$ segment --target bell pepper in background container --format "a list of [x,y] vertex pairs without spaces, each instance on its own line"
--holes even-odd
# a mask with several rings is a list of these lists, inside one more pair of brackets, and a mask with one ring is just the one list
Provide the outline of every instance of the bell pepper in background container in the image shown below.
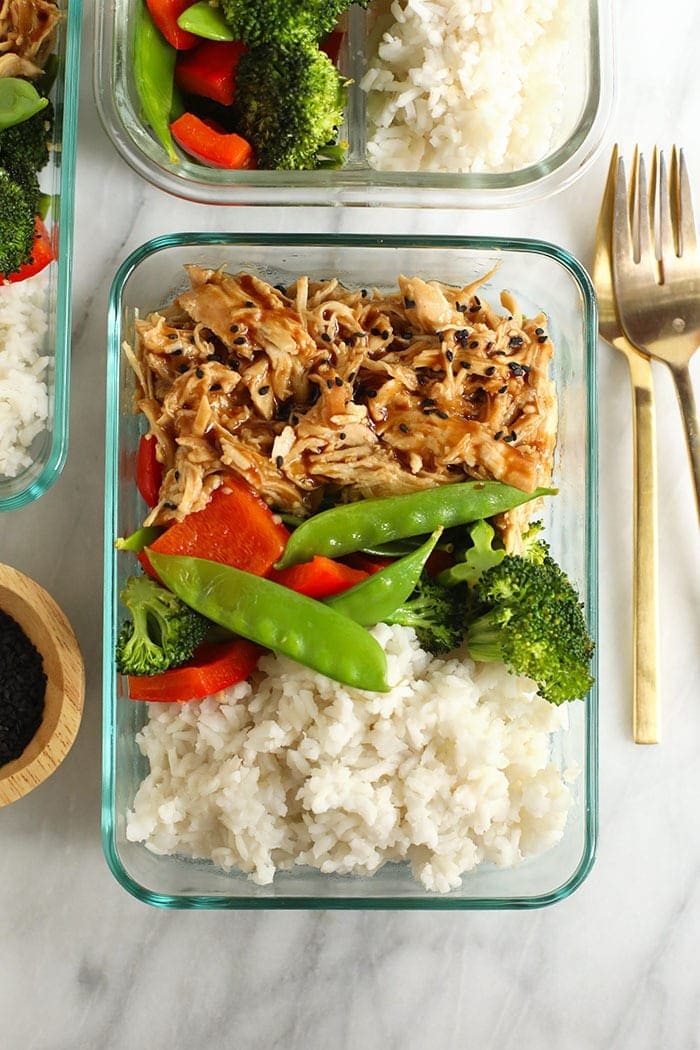
[[146,504],[151,508],[155,507],[159,499],[159,494],[163,476],[163,467],[156,457],[157,442],[154,435],[141,435],[137,455],[136,475],[137,487]]
[[194,34],[180,28],[177,21],[179,17],[190,5],[189,0],[146,0],[146,4],[154,23],[168,43],[178,51],[193,48],[199,43],[199,38]]
[[175,79],[178,86],[185,93],[210,99],[224,106],[231,106],[234,100],[236,70],[241,54],[246,50],[244,45],[237,41],[228,42],[210,41],[206,40],[200,43],[194,48],[178,56],[175,68]]
[[255,164],[252,147],[245,139],[234,133],[227,133],[212,121],[206,121],[190,113],[185,113],[170,125],[170,130],[174,139],[183,150],[203,163],[211,167],[236,170],[254,168]]

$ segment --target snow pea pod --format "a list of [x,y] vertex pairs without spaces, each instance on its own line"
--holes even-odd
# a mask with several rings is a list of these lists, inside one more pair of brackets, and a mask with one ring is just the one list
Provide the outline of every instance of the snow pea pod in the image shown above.
[[379,692],[388,692],[386,655],[377,641],[361,626],[325,605],[264,578],[208,560],[176,555],[166,555],[148,549],[148,558],[163,583],[188,605],[209,619],[234,633],[291,658],[335,680],[360,689]]
[[24,122],[48,106],[48,99],[41,96],[31,83],[21,78],[9,77],[0,77],[0,131]]
[[176,52],[167,42],[157,29],[144,2],[137,9],[134,44],[134,77],[143,117],[165,149],[171,162],[178,163],[179,159],[174,146],[170,129],[171,111],[173,107],[174,79]]
[[409,494],[355,502],[338,506],[307,519],[291,536],[276,568],[283,568],[309,560],[315,555],[324,555],[333,558],[395,540],[431,532],[440,525],[446,528],[493,516],[544,495],[554,494],[557,489],[539,488],[529,493],[499,482],[473,481],[438,486]]
[[222,12],[219,8],[212,7],[208,0],[202,0],[185,9],[177,19],[177,23],[180,28],[204,39],[216,41],[233,41],[235,37]]
[[415,588],[428,558],[434,549],[443,530],[441,527],[434,531],[430,538],[416,550],[369,577],[353,587],[327,600],[325,604],[360,624],[368,625],[382,622],[406,601]]

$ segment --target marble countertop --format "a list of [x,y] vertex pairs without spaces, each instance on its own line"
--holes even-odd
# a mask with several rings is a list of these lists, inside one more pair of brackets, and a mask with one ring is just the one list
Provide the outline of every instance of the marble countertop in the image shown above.
[[142,182],[119,158],[100,127],[91,89],[92,3],[87,3],[83,53],[77,188],[70,455],[60,480],[37,504],[0,518],[0,559],[34,576],[57,598],[74,625],[88,665],[86,707],[80,737],[60,770],[32,795],[0,812],[0,1042],[5,1050],[115,1050],[140,1046],[371,1050],[478,1047],[482,1050],[689,1050],[700,1047],[700,821],[697,814],[700,747],[699,573],[696,519],[679,417],[669,374],[657,366],[663,743],[646,749],[631,743],[631,413],[625,361],[607,346],[600,345],[600,839],[596,864],[586,881],[568,900],[542,911],[475,913],[306,912],[198,913],[157,911],[127,896],[107,869],[100,846],[100,676],[105,338],[107,292],[115,269],[128,252],[149,237],[172,229],[313,230],[488,233],[543,237],[567,247],[588,266],[610,145],[685,144],[700,203],[700,79],[694,42],[700,39],[700,15],[694,0],[667,0],[662,44],[656,4],[649,0],[618,0],[617,108],[600,158],[575,186],[546,202],[513,211],[478,213],[249,208],[211,209],[171,199]]

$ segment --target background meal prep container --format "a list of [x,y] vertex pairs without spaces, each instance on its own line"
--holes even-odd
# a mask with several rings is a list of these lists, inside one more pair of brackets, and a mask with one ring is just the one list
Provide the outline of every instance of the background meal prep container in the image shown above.
[[437,174],[426,172],[380,172],[369,168],[365,156],[365,94],[359,85],[366,68],[365,58],[371,16],[357,7],[351,7],[339,61],[340,70],[353,81],[348,90],[346,123],[340,135],[350,143],[347,160],[342,170],[300,171],[230,171],[204,167],[182,153],[180,162],[172,163],[142,120],[134,80],[133,41],[134,13],[140,0],[96,0],[94,87],[101,119],[116,148],[136,172],[163,190],[193,201],[214,204],[252,203],[257,204],[374,204],[402,206],[489,208],[522,204],[555,193],[571,183],[594,158],[611,114],[613,95],[611,0],[573,0],[575,15],[566,72],[566,88],[561,122],[549,154],[536,164],[508,173]]
[[69,373],[70,361],[73,219],[81,22],[81,0],[58,3],[64,15],[58,27],[54,51],[59,61],[58,71],[50,96],[54,106],[55,116],[49,162],[39,175],[41,190],[52,199],[45,223],[51,235],[56,258],[43,272],[48,278],[45,300],[45,311],[48,328],[42,352],[50,358],[45,377],[48,393],[48,418],[45,428],[35,439],[30,450],[33,463],[12,479],[0,474],[0,511],[20,508],[41,496],[57,478],[64,464],[68,440]]
[[135,485],[135,455],[143,419],[133,411],[134,380],[121,351],[122,340],[132,340],[134,319],[164,305],[187,286],[184,263],[251,272],[275,285],[305,274],[318,278],[337,276],[346,286],[391,288],[401,272],[461,286],[500,264],[482,293],[497,306],[501,288],[514,292],[526,312],[547,311],[555,352],[552,372],[558,391],[560,416],[554,478],[560,494],[547,502],[545,525],[552,551],[577,586],[585,604],[591,635],[597,638],[597,441],[595,387],[596,310],[591,285],[580,265],[565,251],[539,241],[454,238],[176,234],[151,240],[131,254],[118,271],[111,290],[109,314],[105,523],[103,779],[103,844],[108,863],[119,882],[135,896],[157,906],[201,908],[332,907],[473,909],[540,906],[565,897],[584,879],[593,861],[597,826],[597,691],[594,686],[586,701],[569,705],[570,730],[554,738],[552,758],[562,770],[581,770],[573,786],[574,803],[560,844],[511,870],[486,865],[464,877],[462,888],[445,895],[430,894],[411,878],[407,865],[388,865],[372,878],[329,876],[304,868],[277,874],[273,886],[259,887],[242,874],[227,874],[207,862],[196,862],[177,856],[159,856],[126,838],[126,815],[148,767],[134,740],[147,715],[146,705],[128,700],[114,664],[114,645],[120,619],[119,591],[136,565],[133,555],[114,550],[113,539],[139,527],[146,512]]

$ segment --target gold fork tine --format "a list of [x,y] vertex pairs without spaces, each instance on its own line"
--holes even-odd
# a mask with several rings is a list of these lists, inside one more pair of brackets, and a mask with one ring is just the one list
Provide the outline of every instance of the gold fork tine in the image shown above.
[[674,228],[671,217],[669,186],[667,167],[663,150],[658,150],[658,202],[659,216],[657,246],[657,256],[660,262],[662,280],[676,258],[676,245],[674,237]]
[[689,177],[683,149],[678,150],[674,145],[672,153],[671,168],[672,201],[675,207],[675,226],[677,233],[677,252],[679,254],[697,253],[697,240]]
[[644,156],[635,148],[633,167],[634,176],[630,183],[630,205],[636,212],[636,222],[633,226],[633,235],[635,239],[635,258],[644,264],[650,266],[655,266],[655,258],[652,229],[649,206],[649,194]]
[[633,259],[634,251],[630,218],[626,175],[623,157],[618,156],[614,182],[613,197],[613,228],[612,237],[615,248],[614,254],[619,259]]

